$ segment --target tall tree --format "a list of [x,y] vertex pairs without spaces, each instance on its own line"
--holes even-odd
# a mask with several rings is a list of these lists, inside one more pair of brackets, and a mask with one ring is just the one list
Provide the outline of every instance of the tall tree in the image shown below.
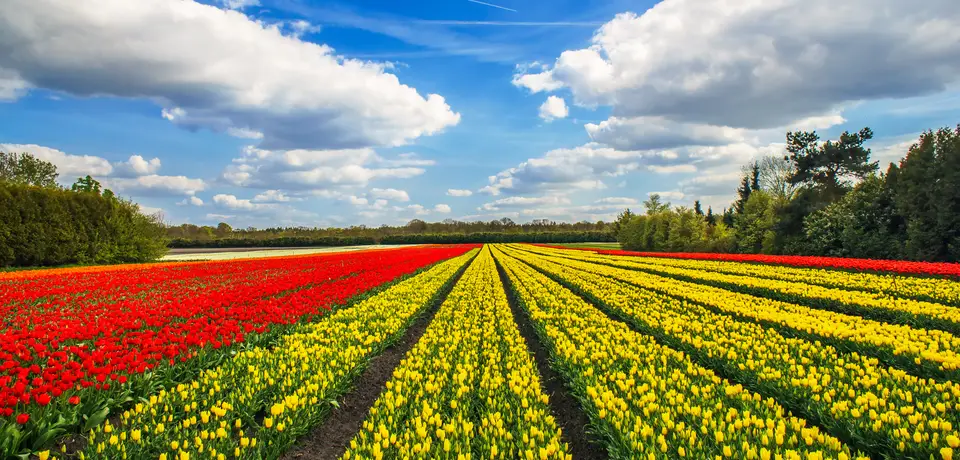
[[708,208],[705,219],[708,225],[711,226],[715,226],[716,224],[716,218],[712,211],[712,207],[708,206]]
[[760,177],[761,173],[760,166],[758,161],[754,161],[750,167],[750,175],[751,179],[750,186],[752,190],[757,191],[761,189],[760,182]]
[[228,223],[220,222],[216,228],[215,233],[217,237],[222,238],[230,235],[233,231],[232,227]]
[[734,208],[724,208],[722,215],[721,221],[728,227],[732,229],[734,225]]
[[764,190],[781,199],[788,200],[794,198],[798,185],[790,183],[790,179],[795,171],[792,161],[787,157],[780,155],[771,155],[763,158],[758,161],[760,173],[758,182],[761,190]]
[[897,208],[907,221],[907,240],[905,250],[907,257],[920,260],[957,260],[960,256],[960,190],[960,126],[955,130],[943,128],[935,132],[928,131],[921,136],[918,143],[912,146],[900,164],[899,171],[895,176],[888,174],[888,182],[895,179],[895,187]]
[[78,179],[71,187],[72,191],[80,193],[93,193],[100,195],[102,191],[101,184],[89,175]]
[[774,203],[771,195],[761,190],[756,190],[750,194],[748,201],[744,205],[743,213],[736,220],[736,230],[738,241],[737,245],[740,252],[747,253],[773,253],[775,235],[774,230],[776,223]]
[[635,215],[628,207],[625,210],[618,214],[617,219],[613,222],[612,227],[612,231],[614,235],[619,236],[620,232],[624,227]]
[[701,217],[704,216],[704,213],[701,206],[700,200],[696,200],[694,206],[694,211],[696,215]]
[[662,202],[661,195],[654,193],[649,195],[649,199],[643,202],[646,209],[648,215],[652,215],[661,213],[669,210],[672,205],[668,202]]
[[734,205],[734,210],[737,215],[742,215],[744,211],[744,208],[752,192],[751,185],[751,180],[748,174],[744,174],[742,177],[741,184],[737,191],[738,195],[738,198]]
[[0,181],[28,185],[51,188],[58,187],[56,180],[58,175],[56,166],[49,162],[39,159],[28,153],[0,152]]
[[822,145],[816,132],[787,132],[787,144],[788,158],[793,162],[795,170],[790,179],[791,184],[801,184],[820,188],[828,202],[833,202],[849,190],[851,179],[861,179],[877,171],[878,166],[877,162],[870,162],[870,149],[863,146],[864,142],[873,138],[873,131],[866,127],[856,133],[843,132],[838,141],[826,141]]

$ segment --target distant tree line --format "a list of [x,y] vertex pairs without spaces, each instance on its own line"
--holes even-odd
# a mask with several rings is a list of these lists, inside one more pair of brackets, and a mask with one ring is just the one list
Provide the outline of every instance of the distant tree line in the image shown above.
[[898,163],[892,163],[881,173],[878,163],[870,160],[871,151],[863,145],[874,136],[869,127],[855,133],[845,132],[836,140],[822,142],[815,132],[787,132],[785,155],[764,158],[745,166],[735,202],[717,214],[710,207],[704,212],[698,200],[693,207],[673,207],[654,194],[645,202],[643,215],[624,210],[613,225],[618,240],[625,249],[644,251],[726,252],[813,255],[846,257],[960,262],[960,128],[959,124],[956,129],[944,128],[923,133]]
[[607,231],[549,231],[547,232],[516,232],[512,233],[502,232],[447,233],[396,234],[383,237],[380,241],[384,244],[411,244],[416,243],[429,244],[452,243],[569,243],[592,242],[612,242],[616,240],[613,234]]
[[535,242],[548,243],[616,241],[611,224],[602,222],[561,223],[542,219],[519,225],[507,217],[498,220],[467,222],[448,219],[441,222],[429,223],[416,218],[401,226],[382,225],[378,227],[354,226],[343,228],[313,228],[299,227],[258,229],[254,228],[234,229],[227,223],[221,222],[216,227],[185,224],[166,228],[171,248],[256,247],[335,246],[345,245],[382,244],[516,242]]
[[103,189],[97,181],[89,176],[78,179],[69,190],[57,185],[58,172],[54,165],[28,154],[0,152],[0,266],[42,266],[72,264],[102,264],[151,261],[158,258],[166,251],[165,230],[158,216],[149,216],[142,213],[137,204],[117,197],[112,191]]

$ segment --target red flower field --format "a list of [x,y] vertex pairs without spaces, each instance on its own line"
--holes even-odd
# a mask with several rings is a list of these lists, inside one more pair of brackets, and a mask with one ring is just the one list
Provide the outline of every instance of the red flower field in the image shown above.
[[279,325],[288,325],[313,317],[365,291],[439,261],[462,254],[474,246],[432,246],[401,249],[214,262],[107,267],[12,273],[0,276],[0,313],[4,321],[0,334],[0,413],[23,425],[30,421],[26,411],[51,405],[66,407],[84,403],[102,391],[124,387],[129,379],[149,371],[169,370],[192,358],[203,358],[211,351],[239,343]]

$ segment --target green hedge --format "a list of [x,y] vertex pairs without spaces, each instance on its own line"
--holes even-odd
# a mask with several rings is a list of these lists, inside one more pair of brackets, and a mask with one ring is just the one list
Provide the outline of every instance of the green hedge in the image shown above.
[[373,237],[280,237],[265,239],[241,238],[221,238],[209,240],[196,240],[177,238],[170,241],[167,247],[174,248],[234,248],[257,247],[303,247],[373,245],[377,243]]
[[102,196],[97,193],[80,193],[59,189],[0,182],[0,266],[43,266],[73,264],[99,264],[144,262],[158,259],[166,250],[163,226],[154,218],[140,213],[137,204],[110,196]]

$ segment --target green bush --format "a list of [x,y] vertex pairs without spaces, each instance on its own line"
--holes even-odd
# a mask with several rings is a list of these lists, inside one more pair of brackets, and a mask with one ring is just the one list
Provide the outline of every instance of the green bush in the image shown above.
[[103,264],[154,261],[166,252],[165,229],[155,217],[143,215],[135,203],[117,198],[111,194],[80,193],[54,188],[4,182],[0,182],[0,266],[43,266],[73,264]]

